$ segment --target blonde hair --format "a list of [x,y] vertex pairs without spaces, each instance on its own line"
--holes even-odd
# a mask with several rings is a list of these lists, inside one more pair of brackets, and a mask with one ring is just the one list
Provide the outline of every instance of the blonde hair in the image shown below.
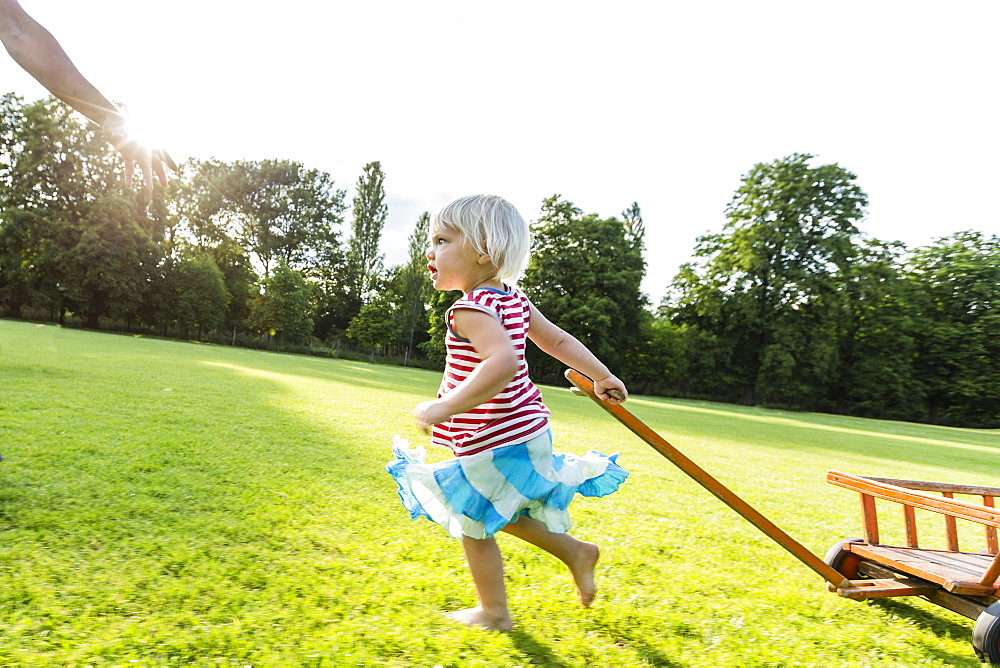
[[530,233],[526,222],[514,206],[504,198],[494,195],[472,195],[455,200],[447,204],[434,213],[431,227],[456,229],[478,253],[488,255],[496,271],[496,279],[513,285],[527,266],[530,254]]

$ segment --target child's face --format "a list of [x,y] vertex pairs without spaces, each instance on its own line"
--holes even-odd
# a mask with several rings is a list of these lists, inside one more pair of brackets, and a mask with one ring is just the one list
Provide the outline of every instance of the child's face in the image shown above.
[[451,290],[468,291],[490,277],[493,268],[488,256],[480,255],[458,230],[448,227],[435,227],[430,233],[430,244],[427,254],[429,262],[427,267],[435,289],[444,291]]

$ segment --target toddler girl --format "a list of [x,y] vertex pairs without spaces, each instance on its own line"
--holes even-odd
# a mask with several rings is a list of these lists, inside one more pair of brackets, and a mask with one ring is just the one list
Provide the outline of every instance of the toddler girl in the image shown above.
[[595,380],[595,390],[604,401],[620,402],[607,391],[616,390],[627,397],[625,386],[582,343],[546,319],[513,284],[529,261],[529,229],[517,210],[501,197],[476,195],[459,199],[443,207],[432,219],[428,270],[436,290],[460,290],[465,294],[447,311],[446,370],[436,399],[420,403],[412,413],[419,427],[431,433],[432,443],[450,448],[455,458],[426,465],[423,448],[409,449],[405,440],[395,437],[393,451],[396,458],[386,467],[398,484],[401,500],[413,518],[424,516],[442,526],[461,541],[478,594],[479,606],[447,615],[458,622],[494,630],[509,630],[513,625],[507,606],[501,554],[492,536],[502,530],[555,555],[570,568],[582,606],[589,607],[595,596],[594,569],[599,556],[599,547],[566,534],[571,524],[567,508],[574,493],[597,497],[613,493],[629,474],[611,457],[592,451],[581,457],[553,452],[546,405],[529,377],[525,358],[526,339],[531,339],[541,350]]

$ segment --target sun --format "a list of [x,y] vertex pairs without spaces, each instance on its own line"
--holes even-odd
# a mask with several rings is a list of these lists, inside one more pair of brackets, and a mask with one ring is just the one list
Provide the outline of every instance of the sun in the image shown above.
[[125,160],[125,183],[127,187],[131,185],[135,177],[140,178],[150,190],[153,186],[153,181],[158,180],[165,188],[168,182],[168,172],[178,170],[177,162],[164,150],[163,134],[161,130],[169,124],[151,122],[152,116],[137,112],[132,108],[120,108],[120,115],[106,120],[103,128],[105,136]]
[[129,140],[134,141],[143,146],[151,149],[164,148],[167,143],[164,128],[163,124],[157,121],[148,115],[130,110],[124,110],[123,115],[125,119]]

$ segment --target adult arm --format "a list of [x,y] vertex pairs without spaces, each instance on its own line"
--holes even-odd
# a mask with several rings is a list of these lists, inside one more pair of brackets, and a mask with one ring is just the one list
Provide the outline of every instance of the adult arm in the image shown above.
[[162,184],[166,184],[165,164],[176,170],[174,162],[165,152],[144,147],[130,137],[125,119],[115,106],[82,75],[50,32],[27,14],[16,0],[0,0],[0,39],[8,52],[17,63],[55,96],[99,125],[106,137],[124,157],[126,182],[130,187],[135,164],[142,170],[147,188],[152,188],[152,177],[154,170]]

